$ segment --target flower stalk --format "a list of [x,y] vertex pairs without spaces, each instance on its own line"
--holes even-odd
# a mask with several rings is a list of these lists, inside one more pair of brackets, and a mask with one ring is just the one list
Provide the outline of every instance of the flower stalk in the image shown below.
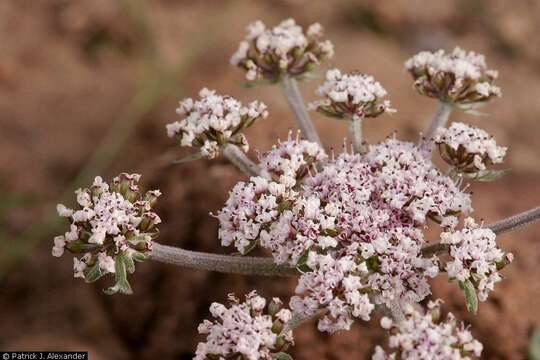
[[498,234],[504,233],[516,230],[532,223],[540,220],[540,206],[531,209],[517,214],[501,220],[487,226],[494,232]]
[[249,176],[257,176],[260,174],[260,170],[258,166],[246,156],[244,152],[236,145],[232,144],[226,144],[223,148],[223,152],[224,156],[228,158],[231,163],[244,173]]
[[362,153],[363,143],[362,145],[363,140],[362,129],[362,119],[354,116],[348,120],[348,130],[350,135],[352,139],[353,148],[356,153]]
[[321,145],[321,141],[308,113],[300,92],[298,86],[297,80],[288,76],[283,76],[281,80],[281,87],[285,97],[286,98],[291,109],[295,115],[299,128],[306,139],[310,141],[315,142]]
[[422,138],[421,148],[430,152],[430,154],[434,147],[434,137],[438,128],[445,126],[449,118],[450,114],[452,110],[452,105],[445,102],[439,101],[439,105],[435,114],[426,132]]
[[272,258],[241,256],[235,256],[215,254],[187,250],[170,246],[164,245],[154,242],[152,245],[152,251],[149,257],[156,261],[198,270],[214,271],[231,274],[241,274],[248,275],[281,277],[286,276],[292,276],[298,274],[297,269],[286,266],[279,266],[274,263]]

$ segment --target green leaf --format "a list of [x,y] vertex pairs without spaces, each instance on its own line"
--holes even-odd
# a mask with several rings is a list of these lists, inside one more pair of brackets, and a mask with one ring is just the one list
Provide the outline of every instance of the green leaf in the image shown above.
[[132,258],[134,261],[141,262],[142,262],[149,258],[148,257],[146,254],[139,252],[135,252],[134,254],[133,252]]
[[99,269],[99,264],[96,262],[93,266],[89,267],[87,267],[84,271],[85,281],[88,283],[94,282],[98,280],[103,275],[100,268]]
[[102,245],[97,244],[87,243],[86,243],[80,240],[76,240],[70,242],[66,244],[66,249],[67,249],[72,252],[77,253],[82,253],[91,252],[91,251],[96,249]]
[[125,260],[125,254],[121,254],[116,256],[115,261],[115,278],[116,282],[115,285],[104,290],[105,294],[111,295],[117,293],[128,294],[126,295],[132,294],[132,290],[129,283],[127,279]]
[[540,327],[536,327],[531,336],[529,341],[528,352],[528,356],[529,360],[540,360]]
[[482,170],[475,173],[462,173],[463,176],[470,179],[475,181],[486,182],[490,182],[495,180],[501,177],[506,174],[507,170]]
[[473,313],[476,314],[478,309],[478,301],[475,287],[469,279],[468,279],[464,281],[459,281],[459,286],[464,293],[466,306],[468,311]]
[[134,273],[135,269],[134,259],[132,257],[125,255],[123,257],[126,269],[129,274]]
[[272,354],[272,358],[275,360],[293,360],[292,356],[288,354],[283,352],[279,352],[279,353]]
[[128,242],[134,245],[144,244],[148,243],[151,239],[150,235],[145,234],[143,235],[139,235],[128,238]]
[[274,81],[265,79],[258,79],[260,80],[241,82],[240,84],[242,87],[248,89],[257,87],[261,86],[272,85],[276,83],[278,81]]
[[201,159],[203,157],[202,153],[199,152],[194,154],[189,155],[177,160],[173,161],[174,164],[179,164],[187,162],[189,162]]

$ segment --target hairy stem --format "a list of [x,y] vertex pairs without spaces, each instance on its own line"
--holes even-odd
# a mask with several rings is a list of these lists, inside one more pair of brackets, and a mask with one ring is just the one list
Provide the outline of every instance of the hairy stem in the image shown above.
[[[540,220],[540,206],[528,210],[498,221],[487,226],[491,230],[498,235],[504,233],[513,231]],[[435,243],[426,246],[421,249],[422,255],[425,257],[430,257],[448,251],[450,247],[450,244]]]
[[427,258],[431,257],[432,256],[449,250],[449,246],[448,244],[434,243],[435,244],[428,245],[422,248],[421,251],[423,256]]
[[308,113],[300,92],[298,86],[297,81],[293,78],[286,76],[284,76],[281,81],[281,87],[285,97],[286,98],[291,109],[296,117],[298,125],[304,137],[310,141],[315,142],[322,146],[320,139]]
[[348,120],[348,130],[350,135],[352,139],[353,147],[355,153],[361,153],[363,149],[362,138],[363,137],[362,132],[362,119],[360,118],[353,117]]
[[531,209],[517,214],[501,220],[489,225],[488,227],[497,234],[505,233],[516,230],[527,225],[540,220],[540,206]]
[[260,174],[260,170],[258,166],[246,156],[244,152],[237,146],[233,144],[228,144],[223,147],[223,153],[230,161],[234,165],[243,172],[249,176],[257,176]]
[[399,323],[406,319],[402,308],[398,301],[393,301],[387,305],[389,311],[393,319],[396,323]]
[[222,273],[252,275],[261,276],[293,276],[298,274],[296,269],[288,266],[276,265],[271,258],[240,256],[223,255],[192,251],[165,245],[154,242],[152,246],[151,259],[156,261],[193,269],[222,272]]
[[322,316],[328,312],[328,309],[318,309],[314,314],[310,315],[305,315],[294,312],[293,313],[291,320],[285,324],[280,334],[284,334],[290,330],[292,330],[309,321],[313,319],[315,319],[321,316]]
[[438,128],[445,126],[449,118],[450,114],[452,110],[452,105],[444,102],[439,102],[439,106],[426,132],[423,137],[420,147],[430,152],[434,149],[434,143],[433,139]]

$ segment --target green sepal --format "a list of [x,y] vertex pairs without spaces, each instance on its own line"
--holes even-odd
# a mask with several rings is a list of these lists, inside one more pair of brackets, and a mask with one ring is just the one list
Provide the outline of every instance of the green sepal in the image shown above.
[[100,265],[97,261],[94,265],[85,269],[84,270],[85,281],[88,283],[94,282],[98,280],[103,275],[99,266]]
[[476,314],[478,309],[478,300],[475,287],[469,279],[458,282],[459,286],[463,292],[465,297],[465,303],[468,311]]
[[102,245],[97,244],[87,243],[83,241],[79,240],[75,240],[75,241],[68,242],[66,245],[66,249],[71,252],[76,253],[83,253],[90,252],[100,247]]
[[283,352],[279,352],[279,353],[272,354],[272,359],[277,360],[293,360],[293,358],[292,356],[288,354]]
[[116,281],[115,285],[104,290],[105,294],[111,295],[117,293],[125,294],[128,295],[133,293],[130,285],[127,279],[126,267],[125,254],[120,254],[115,257],[115,281]]
[[127,272],[131,274],[135,272],[135,266],[134,259],[131,257],[127,255],[124,255],[123,257],[126,269]]
[[179,164],[187,162],[189,162],[201,159],[203,156],[201,152],[199,152],[189,155],[186,156],[180,159],[173,161],[173,164]]
[[144,254],[146,253],[138,252],[134,252],[131,257],[134,261],[138,262],[142,262],[148,259],[148,255]]
[[484,182],[490,182],[495,180],[503,176],[507,173],[508,170],[480,170],[480,171],[473,173],[462,173],[463,176],[467,178],[475,181]]
[[148,243],[151,239],[150,235],[145,234],[143,235],[139,235],[128,238],[128,242],[136,246],[140,244],[144,244]]

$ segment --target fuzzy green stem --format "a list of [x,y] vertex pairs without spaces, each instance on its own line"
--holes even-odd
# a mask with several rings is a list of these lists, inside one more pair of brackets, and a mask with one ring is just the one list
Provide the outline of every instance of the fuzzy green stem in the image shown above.
[[361,153],[363,147],[362,120],[361,118],[353,117],[348,120],[348,127],[349,133],[352,139],[353,147],[355,153]]
[[430,154],[434,147],[434,137],[439,127],[444,127],[448,121],[450,114],[452,110],[452,105],[441,101],[435,114],[430,124],[423,137],[420,147],[430,152]]
[[298,271],[294,268],[282,265],[276,265],[272,258],[224,255],[193,251],[160,244],[154,242],[150,256],[151,259],[156,261],[193,269],[219,272],[233,274],[239,274],[261,276],[291,276],[298,275]]
[[298,86],[297,80],[288,76],[284,76],[281,80],[281,87],[285,97],[291,109],[296,117],[298,126],[301,131],[303,136],[308,140],[322,145],[321,141],[308,113],[300,92]]
[[258,166],[246,156],[244,152],[237,146],[233,144],[228,144],[223,147],[223,153],[229,160],[233,164],[240,170],[249,176],[257,176],[260,174],[260,170]]
[[517,214],[501,220],[489,225],[488,227],[497,234],[500,234],[516,230],[532,223],[540,220],[540,206],[531,209]]

